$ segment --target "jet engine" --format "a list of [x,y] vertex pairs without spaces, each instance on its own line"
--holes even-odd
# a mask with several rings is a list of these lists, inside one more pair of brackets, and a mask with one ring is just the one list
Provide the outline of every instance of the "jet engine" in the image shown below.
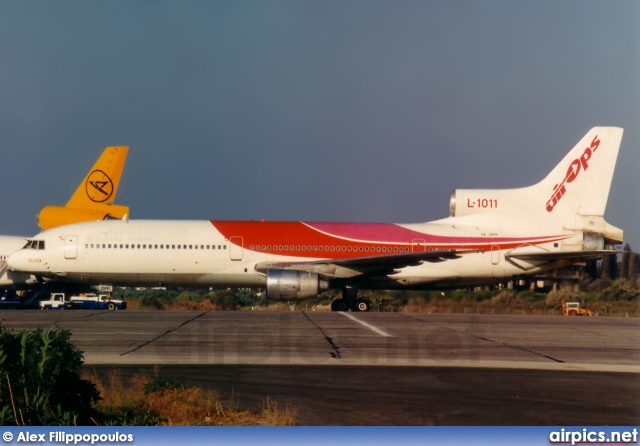
[[273,269],[267,272],[267,298],[273,300],[292,300],[308,298],[317,296],[320,292],[328,289],[328,282],[319,278],[318,273],[302,271]]

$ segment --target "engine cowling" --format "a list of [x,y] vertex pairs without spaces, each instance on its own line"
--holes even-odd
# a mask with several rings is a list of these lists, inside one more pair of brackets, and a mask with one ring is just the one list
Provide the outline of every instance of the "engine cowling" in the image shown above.
[[274,269],[267,272],[267,298],[273,300],[294,300],[308,298],[317,296],[320,292],[328,289],[328,283],[320,278],[317,273],[303,271]]

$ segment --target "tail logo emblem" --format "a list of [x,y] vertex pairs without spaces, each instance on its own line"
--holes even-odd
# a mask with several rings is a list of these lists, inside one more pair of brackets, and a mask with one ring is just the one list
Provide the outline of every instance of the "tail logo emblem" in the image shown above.
[[113,183],[109,176],[101,170],[94,170],[88,176],[86,184],[86,190],[88,198],[92,201],[100,203],[108,200],[112,196],[114,188]]
[[559,184],[555,184],[553,194],[546,204],[546,208],[548,212],[552,212],[555,207],[566,192],[566,184],[571,183],[577,178],[582,170],[588,170],[588,162],[599,146],[600,143],[597,134],[592,141],[590,147],[586,148],[581,156],[573,160],[568,169],[564,180]]

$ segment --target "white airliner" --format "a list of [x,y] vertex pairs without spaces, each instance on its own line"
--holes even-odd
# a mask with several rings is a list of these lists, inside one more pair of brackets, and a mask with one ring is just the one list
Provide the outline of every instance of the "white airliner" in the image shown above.
[[153,286],[256,287],[266,288],[268,299],[291,300],[310,297],[328,289],[342,290],[343,297],[333,302],[332,310],[369,310],[369,301],[357,298],[358,289],[438,289],[504,282],[615,252],[612,246],[623,241],[623,231],[604,222],[604,213],[623,131],[615,127],[597,127],[590,130],[545,179],[530,187],[505,190],[455,190],[450,198],[450,217],[435,222],[412,224],[236,221],[137,221],[119,220],[88,222],[59,227],[36,235],[25,248],[11,255],[8,260],[10,268],[48,279],[99,284]]

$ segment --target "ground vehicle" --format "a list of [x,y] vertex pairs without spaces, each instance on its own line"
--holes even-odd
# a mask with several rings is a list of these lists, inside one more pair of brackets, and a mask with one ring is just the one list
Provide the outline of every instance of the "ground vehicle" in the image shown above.
[[43,300],[39,301],[39,305],[41,310],[58,309],[66,309],[71,307],[70,299],[63,293],[52,293],[49,300]]
[[39,302],[41,309],[106,309],[111,311],[121,309],[127,309],[126,301],[122,299],[116,299],[109,295],[87,294],[83,294],[76,296],[66,296],[65,293],[51,293],[50,300],[43,300]]
[[579,302],[564,302],[564,299],[562,302],[562,314],[565,316],[594,316],[593,312],[589,310],[580,307]]

